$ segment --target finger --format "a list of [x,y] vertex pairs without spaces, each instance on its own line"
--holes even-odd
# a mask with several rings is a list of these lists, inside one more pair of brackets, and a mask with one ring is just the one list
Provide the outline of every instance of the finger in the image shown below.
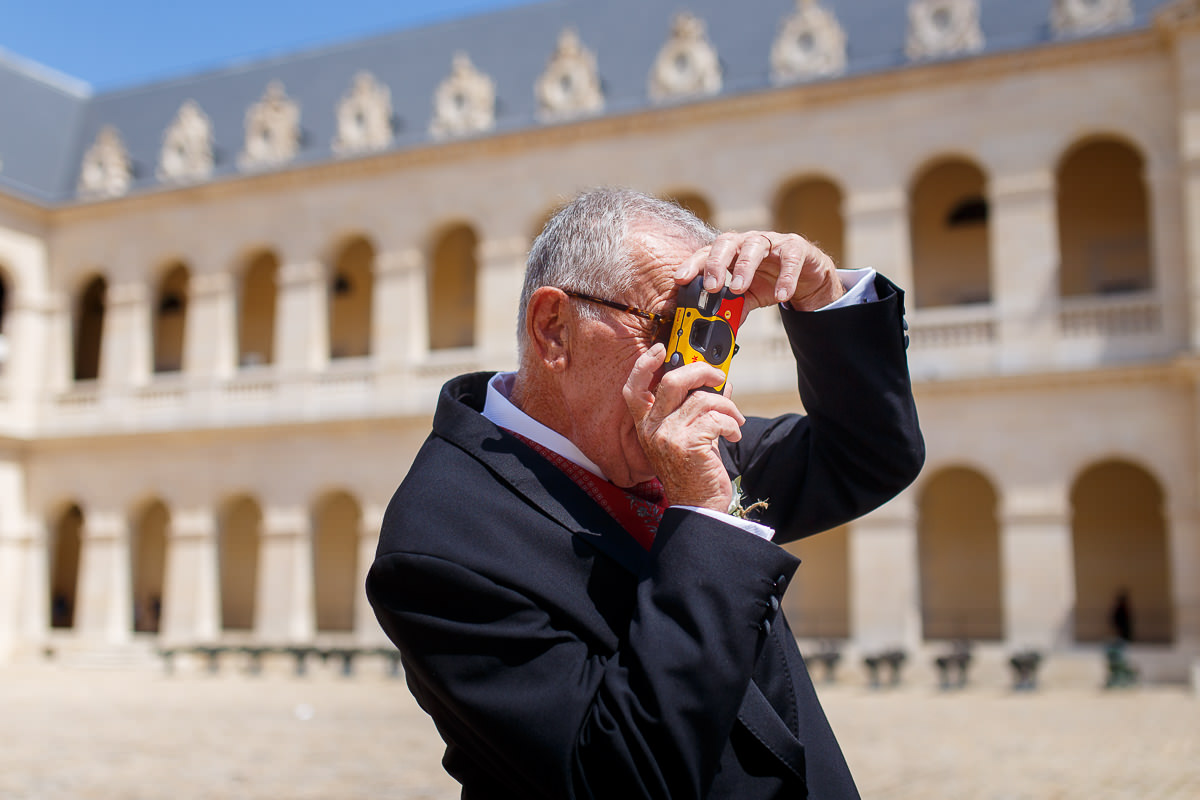
[[775,302],[784,302],[792,298],[806,267],[814,260],[817,250],[808,241],[796,234],[786,238],[778,248],[780,267],[779,275],[776,281],[774,296]]
[[759,267],[765,259],[771,255],[775,242],[766,234],[755,230],[744,235],[739,245],[737,256],[733,264],[733,272],[730,284],[730,290],[736,294],[742,294],[750,285]]
[[623,395],[631,414],[636,421],[641,421],[654,405],[655,396],[651,389],[654,378],[665,357],[666,347],[660,343],[656,343],[637,359],[622,391]]
[[707,246],[696,251],[677,267],[674,277],[675,282],[680,285],[686,284],[699,275],[708,256],[711,248]]
[[708,255],[703,263],[704,289],[709,292],[716,292],[725,286],[727,276],[730,268],[738,254],[742,235],[735,233],[721,234],[710,246]]

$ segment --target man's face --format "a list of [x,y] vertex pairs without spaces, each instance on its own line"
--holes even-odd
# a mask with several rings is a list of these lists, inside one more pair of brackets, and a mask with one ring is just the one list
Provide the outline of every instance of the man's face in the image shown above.
[[[571,349],[571,361],[564,384],[571,429],[568,437],[618,486],[629,486],[654,477],[654,472],[640,445],[622,390],[637,359],[654,343],[650,335],[651,323],[631,313],[595,306],[600,312],[596,319],[579,317],[573,327],[576,339]],[[677,288],[673,278],[675,268],[697,249],[693,242],[647,228],[635,228],[632,232],[635,280],[627,296],[604,298],[669,317],[673,314]]]

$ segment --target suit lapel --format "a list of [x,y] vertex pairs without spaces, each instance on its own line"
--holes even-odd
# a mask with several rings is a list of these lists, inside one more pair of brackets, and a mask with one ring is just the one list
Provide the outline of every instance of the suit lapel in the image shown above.
[[517,438],[480,415],[488,381],[493,373],[477,373],[447,384],[440,399],[433,426],[434,433],[478,460],[529,504],[573,534],[578,540],[610,557],[635,576],[643,576],[648,564],[648,553],[594,500],[563,472]]

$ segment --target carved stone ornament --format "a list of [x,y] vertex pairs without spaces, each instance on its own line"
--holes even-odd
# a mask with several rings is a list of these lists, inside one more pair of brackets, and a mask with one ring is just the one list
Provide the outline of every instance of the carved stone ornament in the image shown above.
[[206,180],[211,176],[214,163],[212,126],[209,119],[194,101],[188,100],[181,107],[175,118],[165,133],[156,174],[159,179],[166,182],[186,183]]
[[1133,22],[1133,12],[1131,0],[1055,0],[1052,10],[1051,19],[1052,27],[1057,35],[1064,36],[1087,34],[1128,25]]
[[332,144],[333,153],[342,156],[381,151],[389,147],[393,140],[392,109],[390,89],[368,72],[359,72],[355,77],[352,87],[340,100],[337,110],[337,133]]
[[846,63],[846,35],[833,13],[821,7],[816,0],[797,0],[795,12],[784,21],[774,42],[771,53],[772,79],[777,85],[812,78],[838,75],[845,71]]
[[658,101],[715,95],[720,92],[722,85],[722,76],[717,54],[707,38],[705,23],[693,15],[682,12],[675,17],[671,36],[659,52],[651,71],[648,90],[651,98]]
[[912,0],[909,9],[909,28],[905,52],[911,60],[918,60],[964,54],[980,51],[984,46],[984,39],[980,28],[978,0]]
[[84,156],[77,188],[78,195],[84,198],[97,199],[122,196],[128,191],[132,178],[132,171],[130,159],[118,132],[114,127],[105,125],[99,132],[96,139]]
[[434,97],[434,117],[430,126],[430,134],[436,138],[447,138],[485,132],[493,128],[495,120],[495,86],[491,79],[476,69],[466,54],[458,53],[454,56],[451,74],[439,84]]
[[297,155],[300,146],[299,105],[287,96],[283,84],[273,80],[268,86],[262,99],[248,109],[245,118],[245,148],[237,160],[240,168],[247,169],[269,168],[287,163]]
[[583,46],[576,32],[567,28],[560,35],[557,48],[535,86],[539,116],[544,120],[562,119],[601,112],[605,106],[595,55]]

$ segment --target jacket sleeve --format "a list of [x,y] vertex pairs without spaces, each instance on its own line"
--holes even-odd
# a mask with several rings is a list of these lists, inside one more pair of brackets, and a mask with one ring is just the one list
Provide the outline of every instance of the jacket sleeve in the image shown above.
[[[584,605],[592,593],[628,590],[627,607],[613,614],[631,621],[609,619],[617,638],[609,642],[595,632],[606,627],[577,624],[586,612],[531,593],[527,582],[432,554],[382,551],[369,572],[366,590],[383,628],[402,651],[409,685],[448,743],[444,767],[467,785],[471,775],[486,774],[496,787],[495,796],[562,798],[648,798],[703,797],[712,781],[785,586],[799,562],[780,548],[698,514],[671,508],[664,516],[643,576],[575,592]],[[410,516],[388,511],[382,541],[389,540],[389,526],[412,524]],[[591,603],[591,614],[602,613],[612,605]],[[516,570],[540,568],[534,559],[527,565],[508,565]],[[596,584],[614,577],[592,572]]]
[[730,472],[741,475],[746,501],[767,500],[769,505],[761,521],[777,530],[775,541],[782,543],[823,531],[862,516],[895,496],[915,479],[923,465],[925,453],[907,366],[903,292],[880,275],[875,279],[879,301],[819,312],[780,311],[796,362],[799,390],[806,415],[788,415],[771,420],[754,418],[747,421],[738,444],[722,448]]

